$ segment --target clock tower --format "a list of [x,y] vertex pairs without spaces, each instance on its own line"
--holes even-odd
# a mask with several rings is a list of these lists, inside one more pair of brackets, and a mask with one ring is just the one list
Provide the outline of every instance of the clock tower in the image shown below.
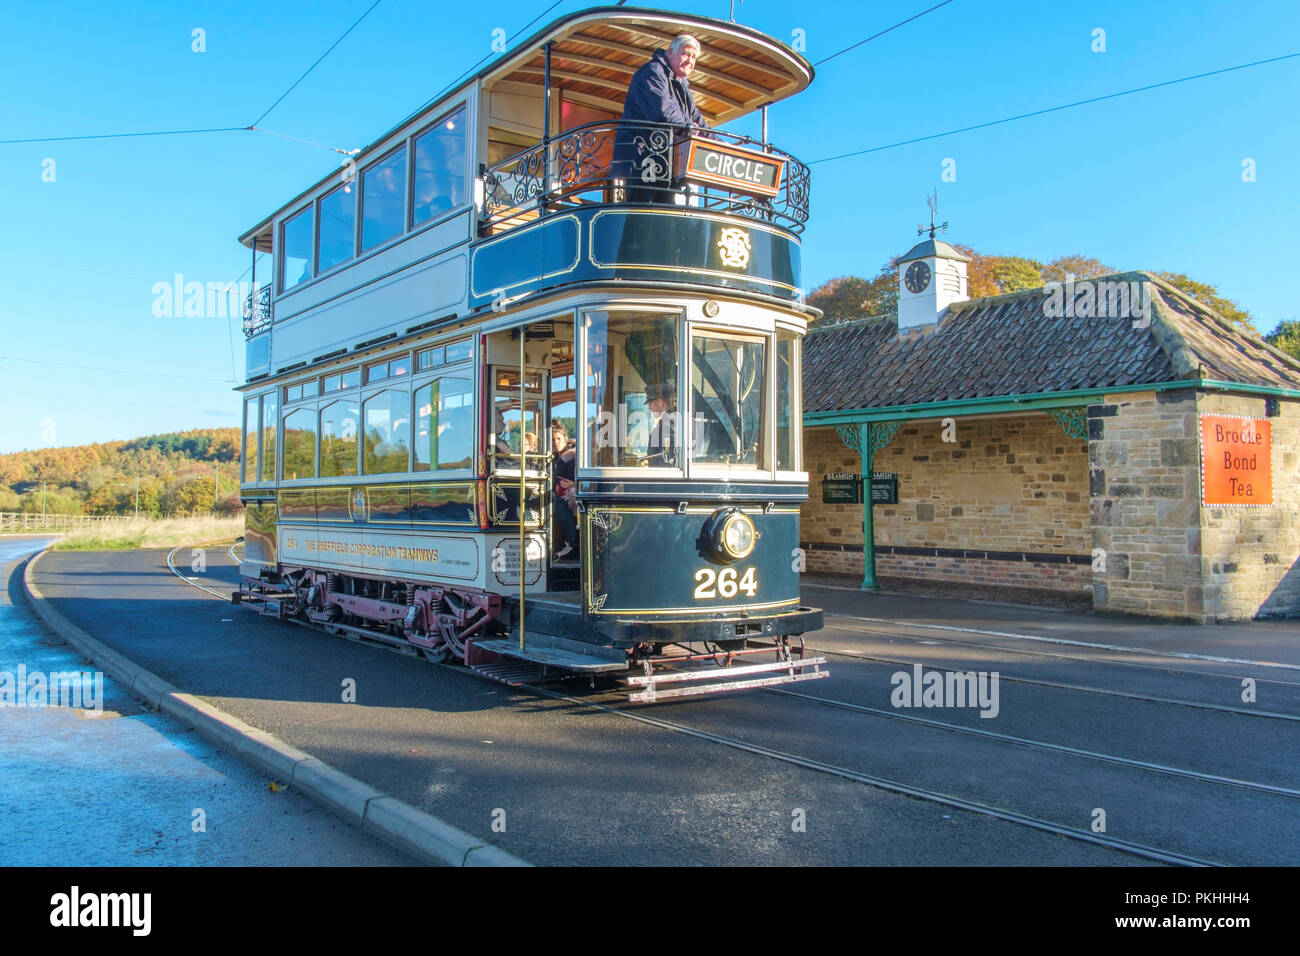
[[934,325],[949,304],[967,299],[967,264],[971,260],[944,241],[931,237],[917,244],[896,261],[899,278],[898,323],[899,332]]

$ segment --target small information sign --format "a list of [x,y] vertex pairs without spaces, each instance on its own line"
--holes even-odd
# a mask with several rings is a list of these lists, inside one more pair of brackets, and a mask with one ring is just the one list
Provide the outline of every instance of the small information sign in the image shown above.
[[870,495],[872,504],[898,504],[898,477],[896,473],[880,472],[873,472],[871,476],[871,488]]
[[861,476],[853,473],[830,473],[823,477],[822,499],[824,503],[844,504],[857,504],[862,502],[861,492],[862,486]]

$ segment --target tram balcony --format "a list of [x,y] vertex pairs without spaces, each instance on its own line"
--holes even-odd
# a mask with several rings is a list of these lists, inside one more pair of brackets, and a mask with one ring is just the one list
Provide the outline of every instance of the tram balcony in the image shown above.
[[480,172],[479,241],[474,257],[472,297],[480,302],[524,291],[584,280],[626,279],[704,283],[795,300],[799,284],[799,237],[808,219],[810,175],[807,167],[789,154],[747,137],[714,129],[688,135],[673,125],[638,121],[593,123],[569,129]]

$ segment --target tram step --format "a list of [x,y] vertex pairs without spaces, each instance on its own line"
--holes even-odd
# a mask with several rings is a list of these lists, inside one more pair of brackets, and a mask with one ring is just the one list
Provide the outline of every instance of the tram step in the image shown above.
[[535,683],[543,678],[543,666],[530,661],[512,660],[470,665],[470,669],[485,677],[512,686]]
[[583,673],[619,672],[627,670],[627,656],[621,651],[551,635],[525,631],[525,648],[520,648],[517,634],[505,639],[475,641],[475,648],[512,658]]

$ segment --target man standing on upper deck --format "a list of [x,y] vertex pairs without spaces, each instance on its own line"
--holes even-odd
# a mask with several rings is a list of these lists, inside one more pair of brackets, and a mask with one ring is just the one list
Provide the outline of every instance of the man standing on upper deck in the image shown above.
[[[710,129],[694,102],[688,80],[701,50],[700,42],[686,33],[676,37],[667,50],[656,50],[651,60],[637,71],[629,84],[612,160],[612,175],[628,180],[627,202],[673,202],[670,192],[674,141],[697,129]],[[637,120],[674,125],[675,130],[670,131],[662,127],[634,125]],[[640,188],[631,183],[643,183]]]

